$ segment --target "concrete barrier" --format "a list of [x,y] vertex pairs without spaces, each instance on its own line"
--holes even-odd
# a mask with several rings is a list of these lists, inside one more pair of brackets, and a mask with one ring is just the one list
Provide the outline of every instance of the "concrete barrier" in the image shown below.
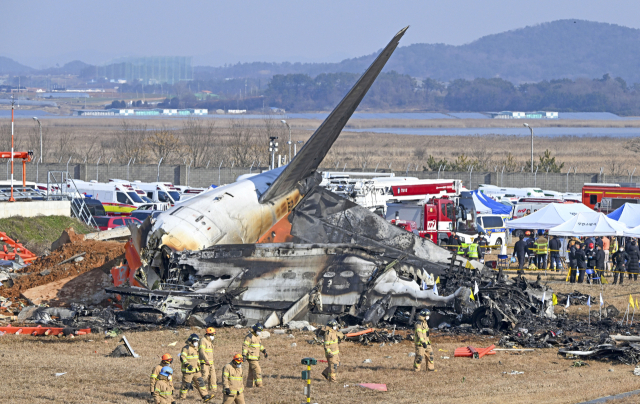
[[7,218],[17,216],[27,217],[46,216],[65,216],[69,217],[71,213],[70,201],[17,201],[15,202],[0,202],[0,218]]

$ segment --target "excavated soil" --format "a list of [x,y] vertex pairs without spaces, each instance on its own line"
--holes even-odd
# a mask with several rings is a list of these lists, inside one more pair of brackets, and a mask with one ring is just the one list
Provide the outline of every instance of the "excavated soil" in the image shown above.
[[[76,275],[82,274],[97,268],[108,270],[120,260],[124,260],[124,244],[116,242],[88,240],[82,240],[64,245],[47,256],[40,257],[30,265],[16,272],[28,274],[14,280],[14,285],[9,288],[0,286],[0,295],[15,302],[24,300],[21,296],[22,292],[34,287],[43,285]],[[59,263],[80,253],[86,253],[80,262],[72,261],[59,265]],[[44,276],[39,273],[48,269],[50,273]]]

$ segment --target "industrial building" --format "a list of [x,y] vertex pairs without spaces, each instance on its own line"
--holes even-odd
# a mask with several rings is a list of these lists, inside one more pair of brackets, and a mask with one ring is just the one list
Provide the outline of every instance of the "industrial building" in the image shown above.
[[101,110],[91,109],[82,109],[80,110],[74,110],[72,114],[79,116],[159,116],[202,116],[208,114],[208,109],[105,109]]
[[165,56],[167,57],[132,57],[120,59],[105,65],[97,67],[97,75],[112,80],[122,80],[125,82],[131,82],[137,80],[150,84],[161,83],[175,84],[180,81],[193,80],[192,57]]
[[508,111],[502,111],[500,112],[489,112],[488,114],[494,119],[558,119],[558,112],[538,111],[530,112]]

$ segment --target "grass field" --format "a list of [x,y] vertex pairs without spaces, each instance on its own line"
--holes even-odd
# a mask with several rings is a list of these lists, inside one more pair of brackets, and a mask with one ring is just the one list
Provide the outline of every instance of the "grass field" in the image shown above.
[[[405,170],[408,165],[421,171],[430,156],[452,162],[462,154],[471,160],[476,160],[492,171],[497,166],[507,165],[518,171],[530,162],[530,141],[525,129],[522,136],[489,135],[465,136],[425,136],[343,132],[322,163],[323,168],[345,167],[371,170],[377,166],[381,169]],[[123,122],[120,118],[58,118],[42,120],[47,161],[66,161],[71,153],[73,163],[83,162],[94,163],[102,156],[103,163],[113,156],[113,162],[127,163],[127,159],[111,143]],[[637,165],[639,147],[630,138],[565,136],[561,137],[539,137],[534,140],[534,161],[548,149],[558,163],[565,163],[563,173],[571,166],[578,172],[599,173],[601,168],[606,175],[628,175]],[[524,129],[521,121],[493,120],[356,120],[349,121],[347,128],[384,127],[464,128],[516,127]],[[227,119],[215,119],[215,125],[222,135],[214,140],[215,146],[196,163],[202,165],[209,161],[226,166],[232,161],[238,161],[238,151],[228,151],[234,141],[227,132],[231,121]],[[538,121],[535,126],[606,127],[640,127],[640,120],[618,121],[580,121]],[[18,148],[40,149],[32,120],[18,119],[16,125],[18,136]],[[147,125],[148,132],[165,126],[177,134],[185,120],[177,118],[129,119],[129,123]],[[291,120],[293,142],[306,141],[321,122],[314,120]],[[259,158],[264,162],[268,159],[266,148],[268,140],[262,141],[264,121],[246,119],[241,124],[246,130],[255,132],[261,149]],[[280,152],[287,154],[287,147],[283,142],[289,137],[285,127],[274,117],[271,122],[272,128],[270,133],[280,137]],[[163,164],[184,164],[185,151],[177,151],[164,160]],[[144,159],[138,158],[137,163],[157,165],[158,157],[149,152]]]
[[75,232],[79,234],[85,234],[96,230],[87,226],[75,218],[60,216],[38,216],[29,218],[19,217],[15,217],[0,219],[0,230],[15,240],[20,240],[28,249],[40,256],[45,249],[49,249],[52,242],[58,239],[63,231],[70,227],[74,228]]
[[[470,337],[444,338],[433,332],[436,372],[413,373],[412,358],[407,355],[414,350],[410,341],[384,346],[362,346],[347,342],[341,345],[341,363],[338,382],[330,385],[319,376],[324,364],[320,363],[312,369],[312,403],[356,403],[376,401],[386,403],[488,403],[505,404],[528,403],[542,401],[546,403],[574,403],[640,388],[640,378],[633,375],[631,366],[590,361],[587,367],[572,368],[573,361],[557,357],[555,349],[540,349],[522,354],[503,352],[477,360],[452,357],[456,347],[471,345],[482,347],[496,342],[498,337]],[[12,403],[87,403],[143,403],[148,401],[148,378],[151,370],[163,353],[168,352],[176,357],[189,334],[203,330],[188,329],[125,333],[140,358],[110,358],[105,356],[117,346],[117,339],[105,339],[100,335],[89,335],[73,339],[6,335],[0,338],[0,352],[3,362],[0,375],[5,381],[0,388],[0,396]],[[300,358],[311,356],[322,359],[322,348],[307,343],[311,333],[293,332],[294,338],[283,335],[273,335],[263,342],[269,353],[269,359],[261,359],[265,388],[246,390],[246,403],[299,403],[303,401]],[[216,342],[215,359],[219,379],[221,369],[241,347],[243,337],[248,330],[220,329]],[[385,383],[389,389],[386,393],[359,388],[358,383]],[[174,362],[174,384],[178,389],[180,380],[179,366]],[[180,402],[196,403],[195,393],[191,392],[188,399]],[[220,402],[221,387],[214,402]],[[363,364],[364,359],[371,359],[372,363]],[[55,373],[68,373],[56,378]],[[177,341],[176,347],[166,346]],[[509,374],[513,371],[525,373]]]

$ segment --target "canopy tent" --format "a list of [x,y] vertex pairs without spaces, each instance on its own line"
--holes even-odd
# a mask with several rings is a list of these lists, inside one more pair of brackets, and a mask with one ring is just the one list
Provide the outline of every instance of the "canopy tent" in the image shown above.
[[573,218],[564,223],[550,229],[548,234],[562,236],[573,236],[577,237],[590,236],[622,236],[627,229],[625,225],[609,218],[602,213],[598,212],[583,212],[578,214]]
[[640,204],[630,203],[626,203],[614,211],[610,213],[607,217],[622,223],[629,228],[640,226]]
[[475,192],[471,192],[471,194],[474,205],[475,210],[477,214],[491,214],[492,212],[491,208],[488,207],[479,199],[477,191],[473,191]]
[[475,192],[477,198],[482,202],[482,204],[491,209],[491,213],[501,215],[507,215],[511,214],[511,207],[498,202],[481,193],[477,191],[473,191]]
[[527,216],[506,222],[506,227],[514,229],[550,229],[564,223],[573,218],[579,213],[583,213],[594,212],[589,207],[581,203],[561,204],[563,203],[551,203],[541,209]]
[[624,235],[625,237],[629,237],[640,238],[640,225],[633,228],[629,229],[628,229],[624,231]]

